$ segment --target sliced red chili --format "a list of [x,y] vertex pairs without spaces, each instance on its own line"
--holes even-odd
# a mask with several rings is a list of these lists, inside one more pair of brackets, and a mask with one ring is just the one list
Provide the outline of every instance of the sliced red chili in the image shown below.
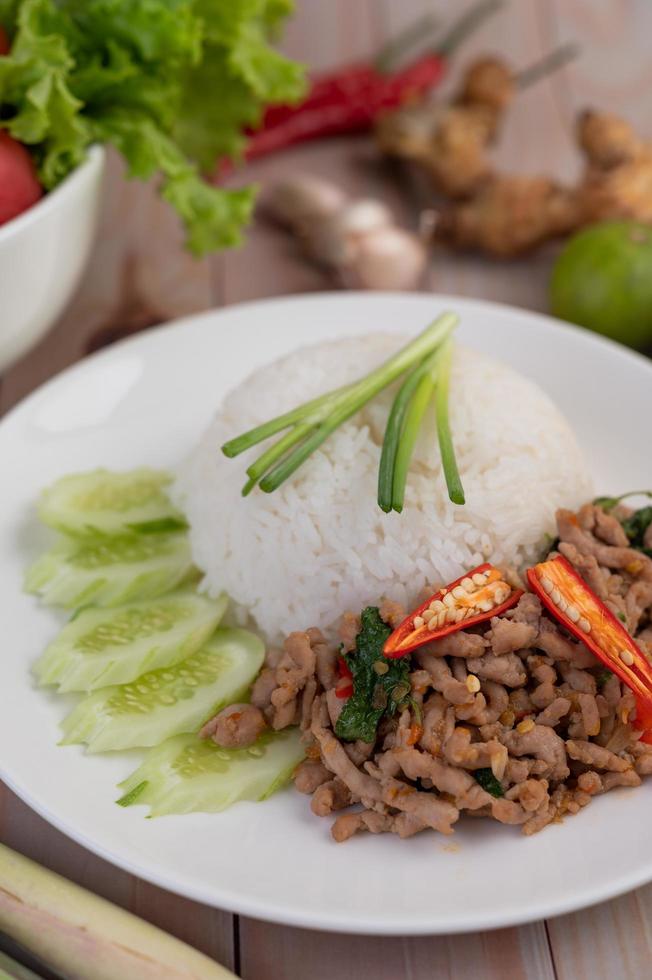
[[527,576],[531,587],[554,617],[632,690],[636,697],[637,705],[636,726],[645,730],[644,741],[652,741],[652,665],[625,628],[577,573],[562,555],[528,569]]
[[437,592],[411,613],[389,637],[384,645],[384,656],[391,658],[398,658],[427,643],[462,629],[473,626],[505,611],[517,603],[524,591],[515,589],[505,581],[501,572],[491,564],[485,563],[467,573]]
[[349,698],[353,693],[353,675],[344,657],[340,656],[337,661],[337,669],[339,680],[335,688],[335,693],[338,698],[343,699]]

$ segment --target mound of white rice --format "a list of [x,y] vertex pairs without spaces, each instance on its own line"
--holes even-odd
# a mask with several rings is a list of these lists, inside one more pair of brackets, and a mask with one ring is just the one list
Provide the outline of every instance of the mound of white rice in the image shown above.
[[393,391],[384,393],[335,433],[290,480],[269,496],[258,490],[242,499],[245,469],[261,451],[260,446],[231,461],[219,451],[224,441],[325,391],[364,375],[405,342],[395,336],[373,335],[304,348],[254,373],[227,396],[213,423],[182,468],[175,487],[175,498],[188,516],[194,560],[205,574],[204,587],[214,595],[225,589],[235,603],[242,621],[248,613],[270,642],[277,642],[289,631],[317,625],[330,633],[342,613],[389,596],[409,606],[426,586],[437,587],[485,560],[518,567],[537,559],[546,534],[554,534],[554,510],[560,506],[576,507],[591,496],[591,483],[577,443],[564,418],[541,390],[511,369],[481,354],[457,347],[450,394],[451,426],[467,502],[462,508],[449,502],[432,417],[423,428],[410,471],[403,514],[385,515],[376,503],[378,467],[384,427]]

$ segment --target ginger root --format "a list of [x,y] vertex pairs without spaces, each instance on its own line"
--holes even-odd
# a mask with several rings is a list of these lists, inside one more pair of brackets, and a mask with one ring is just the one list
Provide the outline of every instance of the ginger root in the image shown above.
[[652,145],[639,138],[630,124],[615,115],[586,110],[578,117],[577,132],[579,144],[588,159],[584,177],[578,188],[578,203],[583,224],[603,220],[630,219],[652,224]]
[[547,240],[568,233],[576,227],[578,219],[577,200],[574,192],[543,176],[498,176],[485,183],[473,199],[459,203],[443,212],[434,226],[434,240],[456,248],[481,250],[498,257],[511,258],[532,250]]
[[565,187],[544,176],[517,176],[495,175],[481,185],[473,197],[447,208],[439,215],[434,227],[434,239],[455,248],[480,250],[501,257],[512,257],[533,249],[547,240],[567,234],[579,227],[604,220],[635,220],[652,225],[652,145],[641,139],[627,122],[611,114],[586,111],[579,114],[576,131],[579,146],[588,161],[585,172],[577,187]]
[[446,196],[457,199],[471,196],[493,172],[486,153],[488,147],[496,137],[502,117],[513,98],[516,90],[513,73],[500,59],[485,57],[472,64],[464,76],[460,90],[450,106],[435,103],[403,108],[387,114],[379,120],[375,133],[377,142],[382,151],[388,155],[417,163],[429,174],[436,189]]

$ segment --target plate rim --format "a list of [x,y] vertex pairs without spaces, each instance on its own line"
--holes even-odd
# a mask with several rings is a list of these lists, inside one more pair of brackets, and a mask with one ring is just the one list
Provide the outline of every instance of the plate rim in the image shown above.
[[[3,760],[0,755],[0,779],[24,802],[57,830],[98,856],[133,875],[181,896],[233,914],[241,914],[273,923],[331,932],[364,935],[418,936],[467,933],[521,925],[566,914],[610,900],[652,881],[652,866],[611,879],[600,888],[588,886],[585,893],[577,890],[570,896],[528,907],[526,912],[515,906],[512,912],[478,914],[471,920],[438,924],[424,916],[407,927],[405,923],[390,924],[385,919],[380,924],[361,915],[354,923],[338,916],[336,908],[326,922],[322,913],[301,910],[284,902],[272,905],[265,899],[249,899],[216,884],[208,888],[133,860],[97,842],[34,797],[21,781],[7,774]],[[0,419],[0,432],[41,397],[101,360],[111,358],[135,345],[145,346],[165,333],[179,330],[190,324],[208,323],[236,311],[298,302],[319,304],[357,301],[363,303],[370,298],[405,301],[430,299],[459,308],[461,314],[472,309],[479,313],[489,308],[497,313],[529,319],[563,334],[568,332],[582,335],[592,343],[600,345],[652,373],[652,363],[645,356],[603,336],[545,314],[509,304],[439,292],[417,292],[413,293],[348,291],[338,292],[321,291],[283,295],[217,307],[171,320],[141,332],[84,357],[47,380],[23,398]]]

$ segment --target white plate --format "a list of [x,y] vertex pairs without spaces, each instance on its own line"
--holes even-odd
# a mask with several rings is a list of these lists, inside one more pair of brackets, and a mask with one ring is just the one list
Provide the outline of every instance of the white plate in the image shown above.
[[144,819],[144,808],[124,810],[115,806],[116,784],[133,769],[137,756],[88,757],[77,747],[57,748],[57,725],[66,710],[60,699],[34,690],[28,668],[57,629],[57,617],[20,592],[22,571],[40,544],[32,505],[40,488],[62,474],[99,466],[172,465],[186,453],[210,419],[225,391],[254,368],[304,343],[373,330],[418,329],[443,309],[452,308],[462,314],[461,341],[500,357],[539,383],[556,401],[575,428],[602,492],[650,486],[649,421],[652,414],[652,365],[622,348],[541,316],[492,304],[431,295],[328,294],[251,304],[198,316],[145,334],[100,353],[64,373],[28,398],[0,424],[0,595],[2,599],[2,668],[0,712],[0,775],[31,807],[81,844],[135,874],[194,899],[268,920],[341,931],[389,934],[442,933],[500,927],[572,910],[613,896],[652,879],[652,786],[614,792],[596,801],[583,813],[528,839],[517,830],[487,821],[463,820],[452,839],[426,833],[404,843],[392,836],[363,835],[341,846],[330,841],[329,823],[311,815],[307,798],[288,790],[261,804],[242,803],[222,814]]

